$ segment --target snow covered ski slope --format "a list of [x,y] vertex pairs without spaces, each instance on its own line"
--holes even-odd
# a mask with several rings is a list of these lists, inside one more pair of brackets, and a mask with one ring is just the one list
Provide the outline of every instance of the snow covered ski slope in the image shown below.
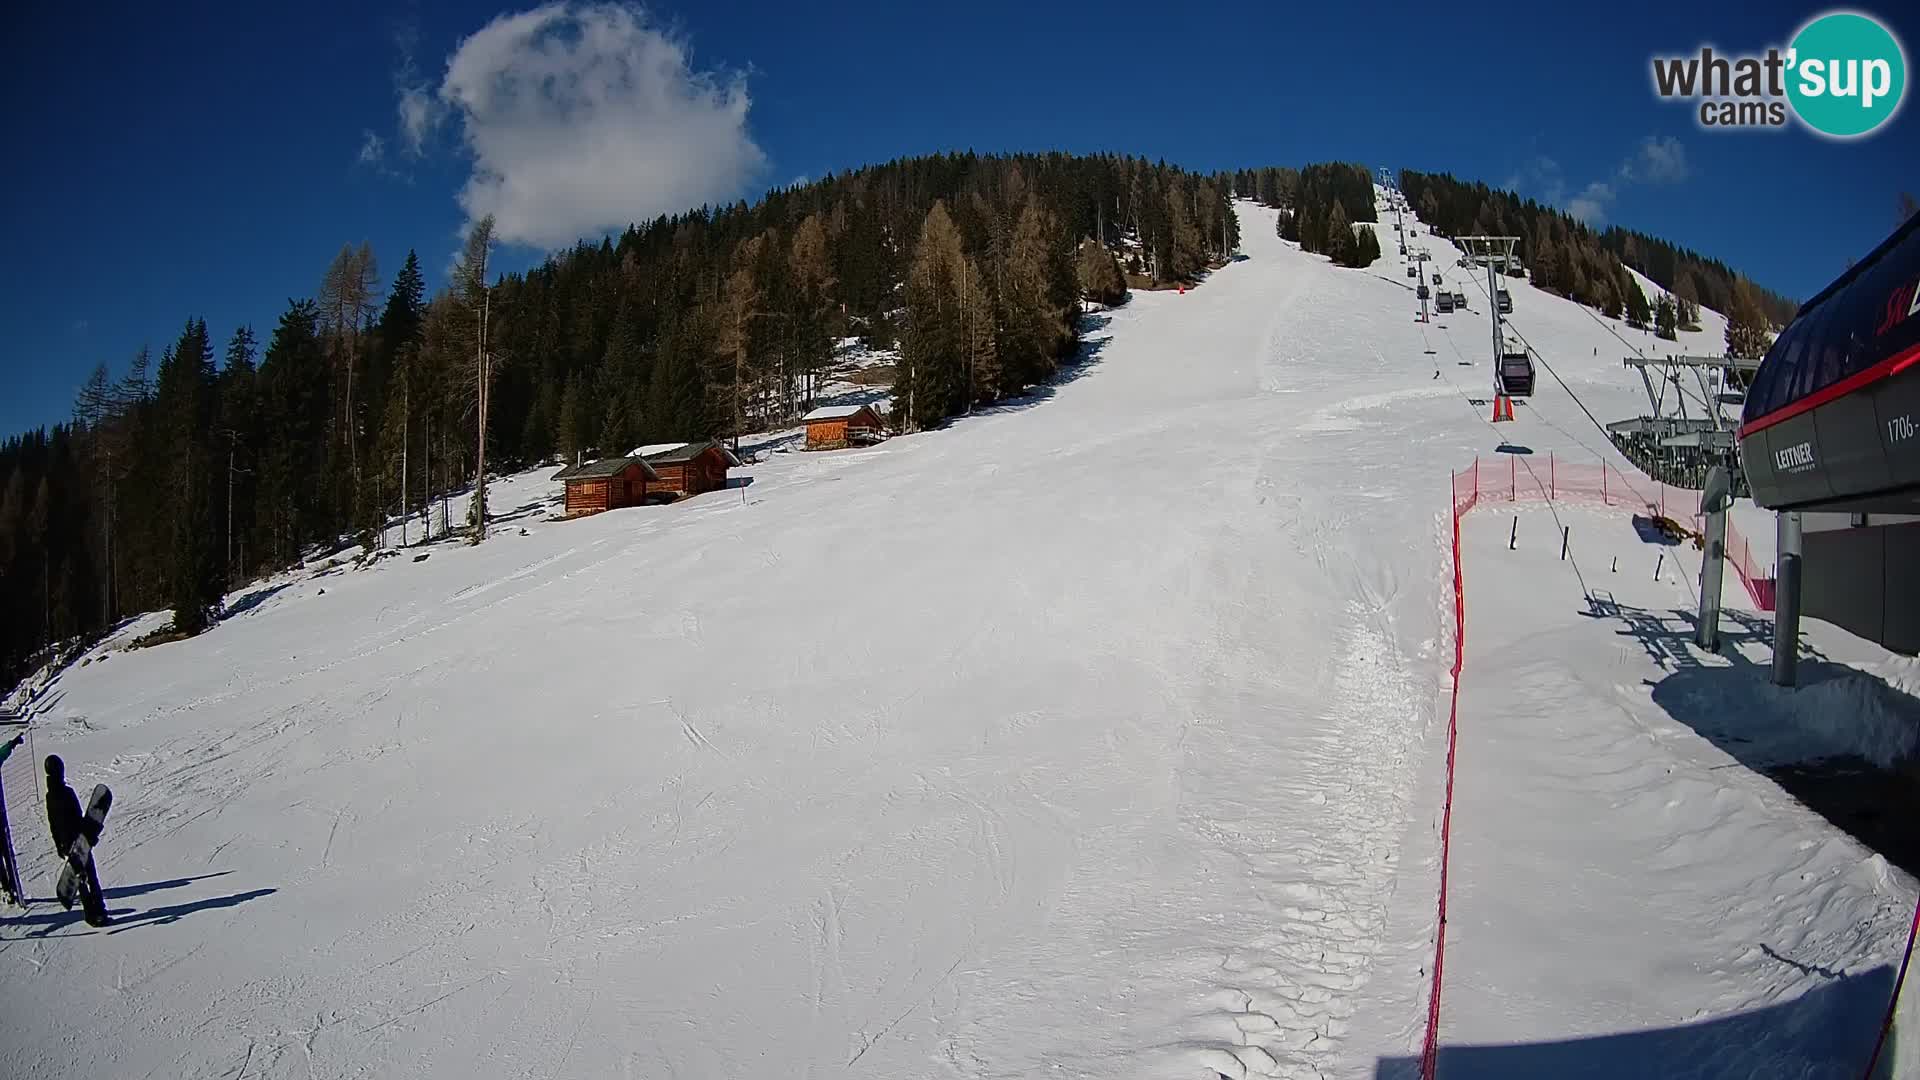
[[[1271,213],[1242,203],[1246,256],[1189,294],[1140,293],[1094,332],[1089,361],[1037,398],[869,449],[772,456],[744,488],[562,523],[545,520],[552,487],[530,476],[497,485],[496,511],[519,515],[485,545],[267,584],[214,633],[68,670],[38,720],[36,752],[61,752],[75,783],[111,782],[123,815],[99,859],[116,927],[92,934],[48,904],[0,926],[0,1074],[347,1076],[1367,1077],[1419,1047],[1432,937],[1443,693],[1449,656],[1448,473],[1508,440],[1545,453],[1605,454],[1603,438],[1550,376],[1512,425],[1488,425],[1485,309],[1425,327],[1391,257],[1370,271],[1342,271],[1275,239]],[[1514,322],[1604,419],[1637,411],[1616,327],[1514,282]]]

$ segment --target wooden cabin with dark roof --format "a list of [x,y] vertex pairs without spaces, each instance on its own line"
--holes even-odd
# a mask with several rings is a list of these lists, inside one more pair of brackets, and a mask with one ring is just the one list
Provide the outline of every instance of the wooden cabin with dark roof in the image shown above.
[[679,496],[688,496],[723,488],[727,485],[729,468],[739,467],[742,463],[732,452],[717,442],[707,440],[656,449],[642,447],[643,461],[653,470],[654,478],[649,480],[649,491],[671,492]]
[[551,479],[565,483],[565,516],[571,518],[623,507],[640,505],[647,500],[650,489],[657,488],[661,477],[646,460],[631,456],[612,458],[570,466],[559,471]]
[[837,449],[851,445],[869,445],[884,439],[884,424],[877,412],[869,405],[824,406],[811,411],[801,418],[806,427],[806,449],[811,450]]

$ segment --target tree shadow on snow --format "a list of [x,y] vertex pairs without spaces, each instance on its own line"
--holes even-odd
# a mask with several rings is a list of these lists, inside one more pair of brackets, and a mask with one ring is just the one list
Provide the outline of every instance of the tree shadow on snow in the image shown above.
[[1074,360],[1060,362],[1054,376],[1045,382],[1029,387],[1021,393],[1007,396],[987,405],[976,408],[972,413],[947,419],[940,427],[945,427],[972,417],[997,415],[1024,411],[1052,399],[1061,388],[1086,376],[1101,362],[1100,355],[1110,338],[1083,340]]
[[[1835,977],[1792,1000],[1695,1023],[1646,1030],[1527,1043],[1447,1045],[1443,1025],[1437,1064],[1438,1076],[1461,1080],[1533,1080],[1540,1077],[1579,1078],[1656,1077],[1687,1078],[1725,1078],[1767,1076],[1855,1075],[1875,1040],[1893,984],[1895,970],[1887,964],[1862,972]],[[1413,1080],[1421,1074],[1419,1055],[1377,1059],[1375,1080]],[[1897,1027],[1884,1047],[1876,1077],[1891,1077]]]
[[1663,614],[1616,603],[1597,593],[1586,616],[1619,620],[1621,636],[1633,639],[1666,674],[1650,683],[1652,701],[1669,715],[1716,745],[1744,767],[1766,776],[1795,799],[1908,873],[1920,875],[1920,835],[1908,826],[1920,813],[1920,775],[1911,767],[1882,768],[1856,754],[1824,749],[1823,732],[1808,730],[1811,716],[1830,732],[1836,724],[1876,725],[1888,736],[1907,728],[1920,729],[1920,700],[1868,672],[1830,661],[1816,650],[1803,646],[1796,689],[1772,685],[1770,666],[1748,659],[1738,646],[1771,644],[1772,622],[1746,612],[1722,611],[1720,664],[1706,664],[1693,640],[1697,624],[1696,613],[1682,609]]
[[245,594],[233,602],[221,616],[222,621],[242,616],[259,607],[278,593],[292,587],[293,582],[287,581],[261,587]]

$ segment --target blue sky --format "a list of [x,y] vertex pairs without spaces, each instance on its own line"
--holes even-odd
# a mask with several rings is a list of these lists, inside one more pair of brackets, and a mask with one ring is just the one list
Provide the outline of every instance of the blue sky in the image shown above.
[[[1560,203],[1697,248],[1792,296],[1810,295],[1893,228],[1896,192],[1920,187],[1920,144],[1912,105],[1869,140],[1837,144],[1800,131],[1703,132],[1685,105],[1657,102],[1649,86],[1650,55],[1777,45],[1825,5],[1545,4],[1486,23],[1471,5],[1437,20],[1435,4],[1201,6],[1114,0],[1073,10],[1029,3],[792,5],[718,0],[591,14],[568,23],[571,55],[541,49],[553,25],[514,6],[342,2],[329,5],[30,5],[14,16],[12,53],[1,75],[10,155],[4,225],[16,248],[0,265],[0,299],[9,329],[0,358],[0,434],[60,419],[95,362],[119,371],[144,342],[159,350],[190,316],[205,317],[218,341],[248,322],[265,338],[288,297],[309,296],[341,243],[371,241],[388,277],[414,246],[437,286],[471,207],[496,210],[507,233],[528,240],[507,263],[535,262],[541,245],[610,224],[902,155],[957,148],[1133,152],[1202,169],[1340,159],[1458,173]],[[1914,50],[1920,23],[1910,9],[1867,6]],[[611,88],[593,85],[612,58],[641,73]]]

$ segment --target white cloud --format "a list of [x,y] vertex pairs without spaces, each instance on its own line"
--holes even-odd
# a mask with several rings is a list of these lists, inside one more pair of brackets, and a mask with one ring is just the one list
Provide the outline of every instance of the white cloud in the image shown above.
[[384,160],[385,140],[369,128],[363,131],[363,140],[357,156],[358,163],[365,165],[378,165]]
[[1567,214],[1591,227],[1597,228],[1604,224],[1608,208],[1618,195],[1612,186],[1604,182],[1596,181],[1587,185],[1581,194],[1570,200],[1567,205]]
[[1622,163],[1618,171],[1620,179],[1651,184],[1670,184],[1683,182],[1692,174],[1683,143],[1673,136],[1648,136],[1642,142],[1636,154]]
[[444,111],[441,102],[424,86],[403,86],[399,90],[398,112],[400,133],[403,148],[409,156],[421,156],[426,138],[439,122]]
[[470,219],[493,213],[501,241],[555,248],[597,231],[733,197],[765,166],[765,156],[747,131],[749,97],[742,73],[694,70],[686,42],[653,27],[639,9],[617,5],[553,3],[525,12],[500,16],[459,43],[434,94],[400,81],[401,136],[415,153],[443,115],[451,117],[472,160],[472,172],[457,198]]
[[[1634,152],[1617,165],[1608,180],[1591,182],[1577,194],[1564,201],[1566,213],[1593,228],[1602,227],[1621,189],[1629,185],[1667,185],[1681,183],[1692,175],[1684,145],[1673,136],[1647,136],[1639,143]],[[1552,204],[1561,204],[1565,190],[1557,165],[1542,156],[1515,178],[1531,177],[1543,191],[1545,200]]]
[[1554,158],[1538,154],[1515,173],[1509,176],[1503,187],[1507,190],[1531,196],[1548,205],[1558,205],[1564,200],[1566,184],[1564,175],[1560,165]]

